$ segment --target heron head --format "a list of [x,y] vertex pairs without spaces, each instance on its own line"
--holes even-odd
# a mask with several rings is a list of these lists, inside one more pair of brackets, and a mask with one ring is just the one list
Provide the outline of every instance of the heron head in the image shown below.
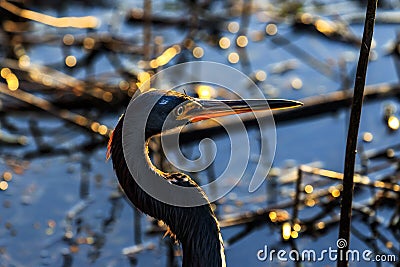
[[303,104],[297,101],[281,99],[272,99],[268,100],[264,99],[230,100],[207,100],[195,98],[189,96],[175,91],[154,90],[150,94],[159,97],[152,109],[147,120],[146,127],[146,138],[153,136],[167,130],[204,120],[214,118],[236,114],[266,110],[272,110],[289,108],[301,106]]
[[189,121],[184,115],[186,109],[188,105],[196,102],[195,99],[188,96],[184,94],[174,91],[168,91],[158,90],[151,93],[158,99],[153,106],[149,115],[147,119],[146,128],[146,138],[147,138],[160,133],[163,131],[172,129],[177,127],[186,125]]

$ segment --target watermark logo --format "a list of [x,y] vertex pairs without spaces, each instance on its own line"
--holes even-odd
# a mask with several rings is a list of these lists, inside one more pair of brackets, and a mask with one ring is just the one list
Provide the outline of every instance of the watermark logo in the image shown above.
[[337,240],[336,244],[339,249],[341,249],[347,247],[347,241],[345,239],[341,238]]
[[396,255],[388,254],[375,254],[370,250],[364,250],[350,249],[345,252],[340,249],[347,247],[347,241],[341,238],[336,241],[336,248],[332,247],[328,247],[327,249],[317,250],[313,249],[295,250],[289,250],[289,251],[281,249],[280,250],[270,249],[266,244],[263,249],[258,250],[256,256],[259,261],[276,261],[285,262],[289,261],[298,262],[315,262],[330,261],[334,262],[338,260],[346,260],[350,262],[397,262],[397,258]]
[[[224,171],[210,183],[202,184],[201,188],[207,194],[208,200],[201,194],[197,188],[180,186],[171,183],[162,177],[161,173],[154,169],[145,155],[145,130],[149,125],[153,126],[158,123],[156,120],[163,116],[164,128],[173,128],[181,112],[187,112],[179,109],[163,110],[162,107],[170,104],[163,96],[167,95],[170,90],[182,91],[186,87],[196,85],[209,85],[220,90],[231,99],[241,100],[246,99],[265,99],[263,92],[251,79],[241,72],[231,67],[222,64],[211,62],[190,62],[170,67],[156,74],[139,88],[139,92],[134,95],[125,113],[122,136],[124,156],[132,176],[142,189],[154,198],[170,205],[187,207],[203,205],[217,200],[232,190],[243,177],[251,156],[254,161],[254,155],[250,155],[250,136],[240,115],[231,115],[228,120],[224,118],[212,118],[225,129],[230,141],[230,151],[228,164],[224,167]],[[275,152],[276,142],[276,130],[271,110],[265,110],[252,113],[257,122],[260,129],[260,151],[257,163],[248,187],[249,192],[253,192],[261,185],[268,173],[272,164]],[[178,169],[188,172],[198,172],[206,169],[215,159],[217,145],[212,139],[206,138],[200,141],[198,147],[201,156],[194,160],[185,157],[179,145],[179,135],[162,134],[161,139],[164,153],[169,161]],[[153,109],[158,105],[156,114]],[[164,112],[171,112],[165,116]],[[189,102],[194,100],[189,98]]]

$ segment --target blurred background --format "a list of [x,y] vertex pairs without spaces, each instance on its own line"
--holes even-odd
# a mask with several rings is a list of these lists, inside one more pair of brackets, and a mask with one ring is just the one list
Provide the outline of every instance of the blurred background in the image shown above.
[[[138,212],[128,204],[119,188],[110,161],[106,161],[106,149],[109,135],[138,87],[155,73],[179,63],[204,60],[219,62],[240,70],[251,78],[269,98],[286,98],[304,101],[304,108],[276,113],[277,147],[273,167],[262,186],[254,193],[247,193],[248,184],[242,183],[213,205],[222,227],[228,266],[335,266],[329,259],[316,263],[262,262],[257,259],[257,251],[267,245],[269,249],[336,249],[341,183],[350,101],[363,27],[366,1],[270,1],[148,0],[84,1],[0,0],[0,266],[181,266],[181,249],[168,237],[163,238],[165,226]],[[373,45],[367,77],[367,86],[358,144],[351,248],[396,256],[398,262],[400,248],[400,136],[399,132],[400,58],[400,1],[383,0],[379,2]],[[229,140],[222,129],[217,129],[182,135],[182,149],[187,156],[196,158],[198,154],[198,141],[206,135],[212,136],[221,149],[214,163],[204,171],[191,175],[199,184],[206,183],[222,172],[228,159],[226,149]],[[232,98],[226,89],[208,85],[196,85],[185,88],[188,95],[204,98]],[[258,159],[259,131],[250,120],[247,125],[252,141],[253,161],[249,162],[244,179],[251,176]],[[151,144],[152,157],[155,164],[166,171],[175,169],[165,159],[156,138]],[[397,262],[354,262],[350,266],[396,266]]]

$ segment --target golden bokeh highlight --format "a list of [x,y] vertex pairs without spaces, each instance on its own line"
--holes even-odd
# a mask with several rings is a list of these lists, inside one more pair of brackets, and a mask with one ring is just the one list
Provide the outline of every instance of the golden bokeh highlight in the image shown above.
[[275,222],[277,219],[277,213],[275,211],[271,211],[270,213],[269,211],[269,217],[272,222]]
[[176,45],[172,46],[167,49],[159,56],[155,59],[154,59],[149,62],[149,66],[152,68],[157,68],[161,66],[163,66],[170,62],[180,51],[180,47]]
[[311,24],[313,21],[313,16],[311,14],[307,13],[303,13],[300,17],[300,21],[304,24]]
[[87,237],[86,240],[86,244],[90,245],[94,244],[95,241],[93,237]]
[[239,31],[240,27],[239,23],[237,22],[231,22],[229,23],[227,28],[229,32],[233,33],[237,33]]
[[394,186],[393,184],[393,190],[397,192],[400,192],[400,185],[395,184]]
[[291,84],[292,88],[298,90],[299,90],[303,87],[303,83],[301,79],[299,78],[294,78],[293,80],[292,78]]
[[307,198],[305,201],[305,204],[309,207],[313,207],[316,203],[316,201],[315,200],[311,198]]
[[64,34],[63,41],[64,44],[69,46],[73,44],[75,40],[74,36],[70,34],[66,34],[65,36]]
[[304,189],[304,191],[308,194],[312,193],[314,189],[312,185],[306,185]]
[[239,35],[237,39],[236,40],[237,47],[238,46],[242,48],[246,47],[248,44],[248,40],[246,36],[242,35],[240,37]]
[[204,53],[204,52],[203,48],[199,47],[195,47],[192,52],[194,57],[197,58],[199,58],[203,57]]
[[65,58],[65,63],[68,67],[72,67],[76,66],[77,62],[77,60],[75,56],[70,55]]
[[3,179],[8,182],[9,181],[13,180],[12,179],[12,173],[7,171],[3,173]]
[[181,51],[181,46],[177,44],[175,45],[174,45],[171,47],[175,50],[176,54],[179,54]]
[[265,71],[260,70],[255,73],[255,77],[257,81],[261,81],[261,82],[266,80],[267,76],[267,75]]
[[58,18],[33,11],[26,9],[21,8],[7,1],[0,1],[0,7],[12,13],[17,16],[30,20],[36,21],[42,23],[46,25],[57,27],[68,27],[81,28],[79,29],[86,28],[95,28],[100,24],[97,18],[92,16],[80,17],[64,17]]
[[16,75],[15,74],[11,74],[7,76],[7,83],[8,87],[11,91],[15,91],[16,90],[19,88],[19,81]]
[[[389,158],[393,158],[395,156],[395,152],[394,149],[387,149],[386,152],[386,156]],[[383,187],[383,183],[378,185],[380,186],[382,185]]]
[[268,24],[265,29],[266,34],[270,35],[271,36],[276,35],[278,31],[278,29],[276,25],[277,24]]
[[8,87],[11,91],[14,91],[18,89],[19,85],[19,81],[16,75],[12,73],[8,75],[7,75],[6,79]]
[[8,20],[4,20],[2,24],[3,29],[8,32],[17,32],[21,30],[21,29],[20,25],[27,24],[23,23],[17,23],[13,21]]
[[53,78],[49,75],[43,75],[43,76],[41,80],[42,82],[45,86],[49,86],[49,87],[53,85]]
[[[146,82],[149,81],[151,77],[150,73],[146,72],[139,72],[137,76],[137,81],[136,85],[138,88],[141,87],[144,89],[146,89],[142,87],[145,85],[147,89],[148,89],[150,85],[151,84]],[[129,91],[128,92],[129,94]]]
[[373,138],[373,134],[369,132],[365,132],[363,135],[363,141],[366,142],[372,142]]
[[320,19],[319,19],[315,22],[315,26],[318,31],[326,35],[330,35],[336,31],[333,25],[327,21]]
[[86,37],[85,39],[84,37],[83,44],[84,48],[88,50],[90,50],[94,48],[96,42],[95,39],[94,39],[90,37]]
[[316,226],[318,229],[322,229],[325,228],[325,223],[321,221],[322,222],[318,222]]
[[48,227],[53,228],[57,227],[56,226],[56,222],[54,220],[50,219],[49,221],[48,219],[47,225],[48,223]]
[[75,118],[75,123],[79,124],[77,125],[86,126],[88,123],[88,119],[81,115],[76,115]]
[[398,118],[397,117],[392,115],[388,119],[388,123],[387,121],[388,127],[392,130],[398,130],[400,126],[400,122]]
[[228,55],[228,60],[230,63],[235,64],[239,61],[240,58],[238,54],[239,53],[233,52]]
[[291,232],[291,227],[290,223],[286,222],[282,225],[282,236],[284,240],[286,240],[290,239],[292,231]]
[[24,68],[26,68],[30,66],[30,57],[27,55],[23,55],[18,59],[18,63],[19,67]]
[[200,85],[196,87],[196,93],[197,93],[199,98],[202,99],[210,99],[214,97],[215,95],[215,89],[213,87],[206,85]]
[[91,130],[95,132],[98,132],[98,130],[100,126],[101,125],[97,122],[93,122],[90,127],[91,127]]
[[154,69],[159,67],[159,65],[158,65],[156,60],[154,59],[155,60],[151,60],[149,63],[150,68],[153,68]]
[[290,237],[294,239],[298,238],[299,235],[298,232],[294,231],[292,231],[290,236],[292,236]]
[[79,251],[79,246],[75,244],[72,245],[71,244],[69,248],[71,253],[78,253]]
[[137,76],[138,79],[140,83],[144,83],[148,81],[151,77],[149,73],[147,72],[140,72]]
[[98,132],[102,135],[106,135],[108,131],[108,127],[104,125],[100,125],[98,129]]
[[102,99],[106,102],[111,102],[113,99],[113,94],[110,92],[104,92],[102,96]]
[[230,39],[226,37],[222,37],[219,41],[219,46],[223,49],[227,49],[229,48],[231,44]]
[[1,181],[0,184],[0,190],[4,191],[8,189],[8,183],[5,181]]
[[8,68],[2,68],[0,72],[1,77],[5,79],[6,79],[7,85],[10,90],[13,91],[17,90],[19,87],[19,81],[16,75]]
[[336,189],[334,189],[331,193],[332,196],[336,198],[340,196],[340,190]]
[[130,87],[129,82],[128,82],[124,80],[123,80],[119,82],[119,88],[124,91],[128,90]]
[[2,68],[0,72],[1,77],[5,79],[6,79],[7,76],[12,73],[10,69],[8,68]]
[[301,225],[297,223],[295,225],[294,223],[293,230],[299,232],[301,229]]
[[67,239],[71,239],[73,236],[74,235],[72,231],[68,230],[67,230],[64,235],[65,238]]

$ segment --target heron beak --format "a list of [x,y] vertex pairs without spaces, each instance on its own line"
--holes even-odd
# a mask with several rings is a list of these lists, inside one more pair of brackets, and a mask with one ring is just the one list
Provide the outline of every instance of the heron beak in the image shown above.
[[303,105],[303,103],[297,101],[281,99],[277,99],[261,100],[257,99],[237,100],[210,100],[196,99],[196,102],[200,104],[199,107],[191,108],[187,115],[190,121],[192,123],[208,119],[243,113],[261,111],[271,110],[275,110],[299,107]]

